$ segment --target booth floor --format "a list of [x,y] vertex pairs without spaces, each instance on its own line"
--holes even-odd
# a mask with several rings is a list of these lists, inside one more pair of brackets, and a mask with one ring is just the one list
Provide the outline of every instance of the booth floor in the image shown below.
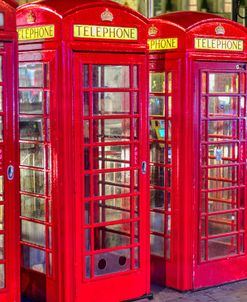
[[[202,290],[194,292],[189,292],[183,293],[175,291],[171,289],[164,288],[153,285],[152,288],[152,292],[154,293],[154,297],[153,302],[195,302],[247,302],[247,280],[242,281],[229,284]],[[21,302],[33,302],[23,298]],[[147,302],[151,300],[144,299],[139,302]],[[84,302],[90,302],[89,300]]]

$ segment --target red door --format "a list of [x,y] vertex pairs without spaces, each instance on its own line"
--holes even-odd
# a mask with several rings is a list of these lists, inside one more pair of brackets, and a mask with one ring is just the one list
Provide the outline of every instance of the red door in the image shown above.
[[197,93],[196,98],[197,109],[199,113],[198,125],[195,125],[198,130],[197,134],[198,142],[198,169],[196,173],[198,192],[198,228],[196,252],[197,260],[195,267],[194,284],[195,288],[215,285],[221,283],[247,278],[246,235],[246,118],[246,64],[236,63],[203,63],[195,63]]
[[44,51],[42,52],[26,52],[19,54],[19,122],[20,176],[21,230],[21,280],[22,294],[35,301],[54,301],[57,297],[57,293],[53,285],[57,274],[55,270],[58,260],[54,253],[57,239],[54,235],[56,222],[54,218],[56,212],[54,205],[55,188],[56,162],[54,158],[55,148],[54,132],[56,128],[56,112],[54,110],[56,99],[55,91],[56,83],[54,64],[55,60],[55,51]]
[[76,288],[77,296],[75,301],[117,301],[121,301],[141,296],[148,293],[149,287],[149,269],[148,206],[146,164],[147,143],[146,132],[147,113],[146,108],[146,92],[145,59],[144,55],[120,54],[96,54],[74,53],[75,89],[74,107],[75,113],[75,158],[76,204]]
[[15,63],[13,63],[13,45],[10,43],[2,43],[0,49],[0,301],[6,302],[11,301],[19,301],[19,278],[18,267],[19,263],[18,258],[18,218],[18,201],[17,191],[18,173],[16,167],[16,129],[14,125],[16,117],[15,110],[15,96],[16,90],[14,86],[16,82],[15,75]]

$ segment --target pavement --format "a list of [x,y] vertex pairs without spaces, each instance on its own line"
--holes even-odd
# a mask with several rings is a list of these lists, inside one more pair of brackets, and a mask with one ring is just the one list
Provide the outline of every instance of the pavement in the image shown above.
[[[241,281],[220,286],[210,288],[202,290],[191,292],[179,292],[171,289],[165,288],[160,287],[155,285],[152,286],[152,291],[154,295],[154,300],[143,299],[138,301],[143,302],[247,302],[247,280],[243,280],[245,281]],[[23,298],[21,302],[33,302]]]

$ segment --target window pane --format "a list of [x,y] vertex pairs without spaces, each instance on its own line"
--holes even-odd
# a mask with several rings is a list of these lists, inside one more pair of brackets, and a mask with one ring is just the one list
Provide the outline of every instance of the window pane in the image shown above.
[[45,177],[44,172],[32,170],[24,169],[20,169],[21,183],[21,190],[27,192],[35,193],[39,194],[43,194],[45,193],[44,189],[45,183]]
[[160,96],[159,97],[155,96],[157,97],[150,97],[149,112],[150,115],[159,115],[164,116],[165,114],[165,98]]
[[38,144],[29,144],[21,143],[20,146],[20,161],[21,165],[25,166],[40,167],[44,167],[44,145]]
[[164,233],[164,213],[157,213],[151,212],[150,215],[150,225],[151,231],[156,232]]
[[94,141],[97,142],[107,142],[122,141],[126,141],[130,140],[130,120],[128,119],[103,119],[94,122]]
[[21,91],[20,90],[19,95],[20,113],[33,114],[43,114],[44,111],[43,110],[44,100],[43,91],[39,91],[37,90],[35,91]]
[[129,66],[105,65],[93,65],[93,87],[97,87],[118,88],[129,88],[130,86],[130,73]]
[[0,141],[3,141],[4,137],[4,133],[2,132],[4,132],[3,117],[0,117]]
[[22,246],[22,264],[24,267],[43,273],[47,272],[46,271],[46,254],[44,251],[34,248],[26,246]]
[[4,258],[4,235],[0,235],[0,260],[3,260]]
[[235,213],[226,213],[228,214],[209,215],[208,218],[208,231],[209,235],[218,235],[220,234],[233,232],[237,230],[237,214]]
[[129,167],[130,165],[130,146],[128,145],[116,145],[112,146],[103,146],[105,147],[94,148],[94,168],[97,169],[105,169],[122,168]]
[[4,87],[0,86],[0,112],[4,111],[3,110],[3,88]]
[[213,259],[218,258],[225,257],[237,254],[237,236],[226,236],[228,237],[223,237],[211,239],[208,240],[208,255],[209,259]]
[[163,72],[151,72],[150,75],[150,92],[157,93],[164,93],[165,91],[165,73]]
[[44,139],[44,123],[43,119],[33,118],[20,118],[20,138],[24,140],[28,140],[43,141]]
[[0,205],[0,230],[4,230],[4,205]]
[[210,73],[209,76],[209,92],[212,93],[238,93],[239,89],[239,78],[238,74],[234,73]]
[[160,236],[154,235],[151,234],[150,238],[151,250],[151,254],[154,255],[161,256],[159,257],[164,257],[164,238]]
[[210,97],[208,98],[209,102],[208,106],[209,114],[210,117],[224,117],[228,115],[232,115],[237,116],[238,114],[238,98],[234,97],[221,96],[217,97]]
[[0,264],[0,288],[5,288],[5,266],[4,264]]
[[21,216],[31,218],[40,220],[45,221],[45,201],[44,199],[30,196],[22,195],[21,198]]
[[93,96],[93,105],[94,103],[93,109],[94,115],[99,115],[120,114],[129,114],[130,112],[130,94],[127,92],[108,92],[106,93],[94,93]]
[[21,238],[22,240],[27,242],[45,247],[46,243],[45,232],[45,225],[40,224],[28,221],[22,220],[21,223]]
[[19,67],[19,86],[22,87],[44,87],[44,73],[43,64],[39,63],[28,63],[26,64],[20,64]]

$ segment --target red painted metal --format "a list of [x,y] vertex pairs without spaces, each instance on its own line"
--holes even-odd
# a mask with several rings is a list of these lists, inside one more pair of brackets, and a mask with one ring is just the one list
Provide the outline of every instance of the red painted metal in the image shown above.
[[[152,160],[152,153],[155,149],[151,150],[151,167],[171,168],[172,172],[171,200],[164,199],[165,208],[151,205],[151,213],[163,214],[164,226],[157,231],[151,228],[151,234],[157,239],[163,238],[165,255],[157,255],[158,245],[151,241],[151,265],[152,279],[161,284],[181,290],[195,289],[247,278],[245,267],[247,262],[245,225],[246,225],[246,105],[246,60],[247,56],[246,31],[242,26],[231,21],[210,14],[187,12],[177,12],[150,19],[149,40],[177,38],[177,45],[173,48],[166,43],[168,49],[158,50],[150,50],[150,76],[153,80],[155,75],[172,73],[172,92],[164,90],[163,94],[152,90],[151,82],[150,101],[163,96],[167,103],[167,97],[172,96],[171,117],[166,112],[155,114],[150,106],[150,121],[162,119],[167,123],[171,118],[171,141],[168,136],[170,132],[165,132],[165,138],[150,138],[151,142],[156,144],[156,156],[160,151],[162,143],[167,148],[171,143],[172,155],[170,164]],[[242,46],[238,49],[217,49],[216,42],[223,43],[229,41],[240,41]],[[199,37],[208,42],[199,48],[195,43]],[[166,241],[170,239],[170,252],[168,258]],[[161,189],[151,183],[151,189]],[[166,210],[170,201],[171,209]],[[166,223],[171,220],[171,227]],[[165,185],[163,191],[168,191]]]
[[16,28],[15,7],[7,1],[0,1],[1,28],[0,37],[0,122],[1,126],[0,137],[0,300],[4,302],[15,301],[20,301],[19,274],[19,250],[18,246],[19,236],[18,218],[19,214],[17,199],[18,201],[18,190],[19,176],[17,162],[17,156],[16,152],[18,144],[17,139],[16,101],[17,87],[17,76],[16,72],[17,66],[17,41]]
[[[40,1],[34,4],[25,5],[17,9],[17,24],[19,31],[19,59],[20,81],[19,90],[21,95],[20,104],[32,96],[34,105],[20,112],[20,126],[23,130],[20,137],[21,152],[36,156],[30,164],[24,157],[20,167],[23,172],[22,181],[27,173],[36,175],[36,184],[42,180],[42,190],[22,184],[20,195],[24,198],[36,198],[35,206],[38,200],[43,200],[43,215],[37,212],[33,215],[22,214],[21,221],[24,226],[22,233],[22,270],[21,281],[22,291],[26,296],[39,301],[100,301],[115,302],[143,296],[149,293],[149,239],[146,235],[149,229],[148,175],[145,171],[147,159],[147,102],[147,51],[146,42],[147,20],[138,13],[118,4],[108,1]],[[73,27],[80,24],[109,28],[134,28],[139,34],[132,39],[94,38],[95,32],[86,38],[74,37]],[[54,25],[54,34],[44,39],[30,38],[29,28]],[[41,147],[45,159],[40,162],[37,151]],[[41,233],[38,242],[31,226]],[[31,124],[34,128],[33,133],[25,133],[25,129],[29,129]],[[40,99],[43,103],[43,107],[38,105]],[[30,205],[24,202],[29,210]],[[51,157],[49,163],[49,148]]]

